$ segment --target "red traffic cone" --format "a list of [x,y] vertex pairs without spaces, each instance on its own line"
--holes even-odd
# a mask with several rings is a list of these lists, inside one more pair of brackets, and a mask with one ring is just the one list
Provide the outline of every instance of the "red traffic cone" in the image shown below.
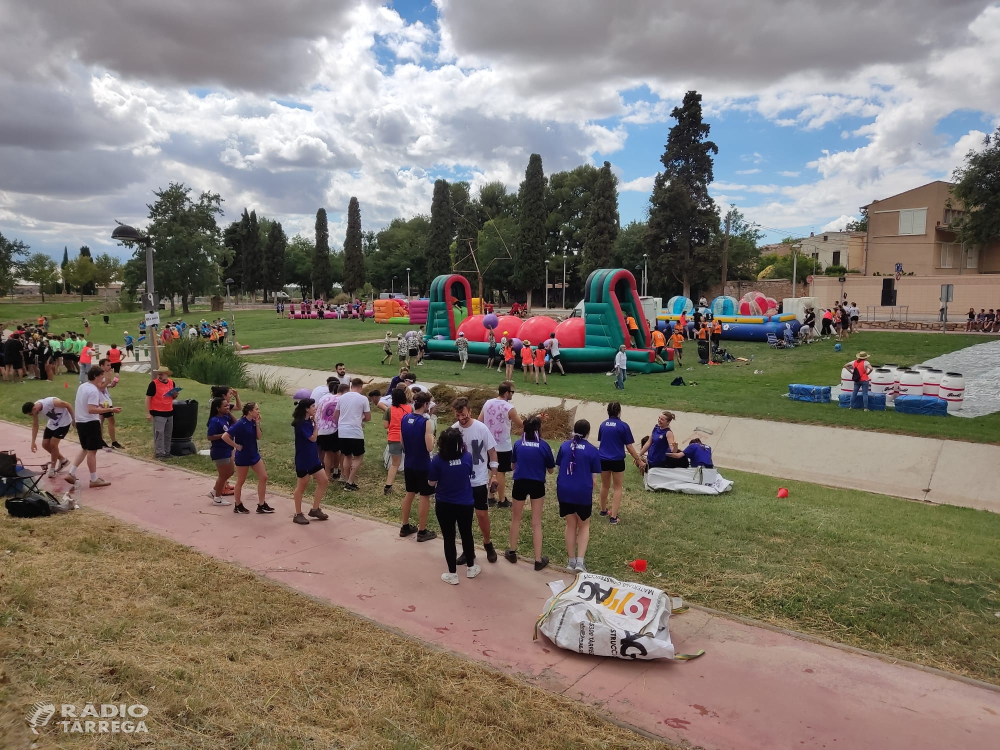
[[777,494],[777,498],[786,498],[790,495],[786,488],[783,487],[778,490]]
[[647,570],[647,561],[644,559],[637,559],[628,563],[629,567],[631,567],[635,572],[642,573]]
[[66,381],[64,381],[64,388],[68,389],[68,382]]

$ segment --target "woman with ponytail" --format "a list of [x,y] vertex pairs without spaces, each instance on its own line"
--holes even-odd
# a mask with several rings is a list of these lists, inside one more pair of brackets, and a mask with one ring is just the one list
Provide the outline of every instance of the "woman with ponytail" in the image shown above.
[[305,489],[311,477],[315,477],[316,483],[313,505],[308,515],[314,520],[325,521],[329,517],[321,508],[321,501],[326,491],[329,480],[319,456],[317,444],[319,428],[316,418],[317,407],[316,401],[311,398],[305,398],[296,403],[291,424],[294,432],[294,459],[297,481],[293,495],[294,507],[293,523],[307,526],[310,522],[302,512],[302,501]]
[[230,402],[226,396],[216,396],[211,400],[207,432],[207,436],[210,443],[210,457],[217,469],[217,477],[213,489],[207,494],[215,506],[228,506],[233,504],[223,497],[226,493],[227,480],[232,477],[235,471],[233,460],[233,448],[223,440],[223,436],[236,421],[231,412]]
[[557,495],[560,517],[566,519],[565,538],[569,568],[581,572],[587,572],[584,560],[589,540],[594,484],[602,469],[598,449],[586,440],[591,429],[588,420],[579,420],[574,424],[572,439],[564,442],[559,448],[555,462],[559,468],[557,479]]
[[[637,463],[641,463],[642,459],[635,447],[633,435],[629,425],[621,417],[621,403],[612,401],[607,407],[608,418],[600,425],[598,433],[599,451],[602,467],[600,502],[601,507],[600,516],[609,515],[609,521],[613,526],[619,523],[618,513],[621,504],[625,469],[625,456],[627,451]],[[610,516],[607,505],[609,489],[612,489]]]
[[539,572],[548,565],[549,559],[542,555],[542,514],[545,491],[546,473],[554,471],[555,463],[551,448],[541,437],[541,418],[536,415],[524,420],[522,438],[515,442],[512,448],[513,483],[512,496],[514,501],[509,536],[509,546],[504,557],[511,563],[517,563],[517,548],[520,525],[526,500],[530,499],[534,558],[534,569]]

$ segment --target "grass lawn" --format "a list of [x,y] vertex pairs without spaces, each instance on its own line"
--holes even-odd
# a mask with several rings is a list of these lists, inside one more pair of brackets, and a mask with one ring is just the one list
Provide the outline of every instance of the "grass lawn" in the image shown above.
[[55,301],[47,299],[45,303],[37,302],[23,302],[6,300],[0,301],[0,324],[8,325],[14,323],[35,322],[39,315],[46,315],[53,321],[68,318],[79,318],[86,315],[95,315],[105,300],[91,297],[82,302],[78,298],[73,302]]
[[[645,581],[707,606],[1000,684],[1000,640],[996,636],[1000,598],[1000,559],[995,550],[1000,533],[1000,515],[956,507],[927,505],[850,490],[836,490],[805,483],[781,481],[791,491],[787,500],[774,497],[780,481],[760,475],[724,472],[737,483],[732,493],[714,499],[643,491],[637,472],[628,471],[621,526],[612,527],[595,515],[587,561],[593,571]],[[400,490],[388,498],[383,495],[384,472],[380,459],[385,437],[380,422],[368,425],[369,450],[356,494],[330,489],[329,504],[399,523]],[[261,402],[264,431],[261,449],[275,488],[289,494],[294,481],[289,397],[243,393],[243,397]],[[113,396],[121,407],[119,439],[131,454],[151,458],[151,431],[141,414],[146,377],[125,373]],[[52,393],[52,386],[32,381],[22,385],[0,385],[0,418],[25,424],[20,403]],[[554,563],[566,564],[562,526],[554,499],[544,508],[545,552]],[[493,538],[499,550],[506,548],[509,511],[493,512]],[[201,400],[202,422],[206,421],[207,385],[179,380],[187,395]],[[215,475],[208,458],[195,456],[175,460],[180,466]],[[625,564],[636,557],[649,560],[649,572],[637,576]],[[519,551],[530,555],[530,525],[525,520]]]
[[[698,365],[694,342],[686,344],[684,365],[675,373],[636,376],[628,381],[625,392],[615,391],[613,379],[602,374],[572,374],[564,378],[554,375],[547,386],[522,383],[522,374],[516,373],[515,382],[522,392],[599,401],[619,400],[623,403],[713,414],[835,426],[988,443],[1000,443],[1000,413],[974,419],[912,416],[891,411],[866,413],[837,408],[836,403],[824,405],[795,402],[786,398],[789,383],[829,385],[839,382],[842,365],[862,349],[869,351],[876,365],[886,362],[914,365],[941,354],[991,340],[981,336],[877,332],[854,335],[841,352],[834,352],[832,340],[788,351],[770,349],[766,344],[727,342],[725,347],[736,356],[754,357],[753,363],[731,363],[712,367]],[[379,365],[383,354],[380,344],[369,344],[335,349],[250,355],[250,361],[331,371],[334,361],[345,361],[349,372],[389,377],[396,372],[396,365]],[[503,377],[481,365],[471,365],[464,371],[453,361],[429,360],[418,371],[419,378],[432,382],[495,387]],[[697,382],[697,387],[667,387],[678,373],[687,383]]]
[[[6,555],[0,578],[0,742],[3,748],[134,747],[185,748],[523,748],[656,748],[664,746],[608,722],[584,706],[380,628],[341,609],[319,603],[250,572],[213,559],[85,508],[74,515],[28,521],[0,518],[0,547]],[[40,738],[30,734],[23,717],[38,699],[59,703],[140,703],[148,707],[147,734],[65,735],[54,721]]]

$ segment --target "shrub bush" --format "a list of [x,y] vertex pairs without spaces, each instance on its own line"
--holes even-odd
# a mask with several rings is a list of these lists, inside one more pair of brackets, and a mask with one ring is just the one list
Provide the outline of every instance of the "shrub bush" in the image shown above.
[[230,346],[211,347],[209,343],[201,339],[191,339],[183,337],[169,343],[160,350],[160,360],[162,365],[168,367],[176,377],[192,379],[209,385],[224,384],[239,388],[248,386],[248,365]]
[[847,268],[842,265],[830,265],[825,269],[824,274],[828,276],[841,276],[847,274]]

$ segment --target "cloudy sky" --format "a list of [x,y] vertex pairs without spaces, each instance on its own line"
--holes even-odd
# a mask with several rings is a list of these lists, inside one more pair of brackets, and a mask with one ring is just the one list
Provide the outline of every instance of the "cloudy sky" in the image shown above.
[[142,224],[154,189],[174,180],[223,194],[228,221],[247,206],[311,237],[315,210],[324,205],[331,215],[331,244],[341,241],[348,198],[359,197],[365,228],[379,228],[395,216],[429,211],[433,180],[504,181],[516,189],[531,152],[540,152],[547,173],[609,159],[620,177],[622,221],[642,218],[670,124],[669,113],[689,88],[700,90],[719,152],[712,194],[719,203],[736,203],[776,241],[786,234],[839,228],[865,203],[948,175],[1000,120],[1000,3],[981,0],[701,0],[695,4],[646,0],[416,0],[384,4],[366,0],[106,0],[91,2],[0,0],[0,232],[55,256],[86,243],[97,251],[118,249],[107,239],[114,219]]

